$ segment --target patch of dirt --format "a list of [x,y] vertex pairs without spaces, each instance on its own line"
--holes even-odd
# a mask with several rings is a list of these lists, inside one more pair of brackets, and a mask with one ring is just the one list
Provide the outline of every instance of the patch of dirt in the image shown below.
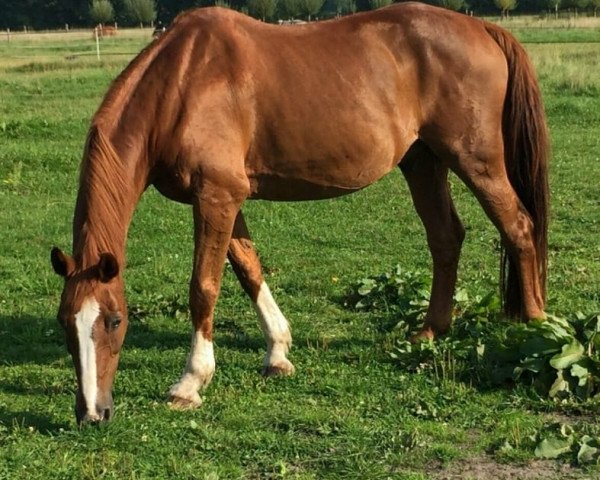
[[480,456],[454,462],[440,470],[430,472],[430,478],[437,480],[541,480],[584,480],[595,478],[584,474],[581,470],[574,468],[567,464],[562,464],[555,461],[534,460],[524,464],[509,464],[499,463],[489,456]]

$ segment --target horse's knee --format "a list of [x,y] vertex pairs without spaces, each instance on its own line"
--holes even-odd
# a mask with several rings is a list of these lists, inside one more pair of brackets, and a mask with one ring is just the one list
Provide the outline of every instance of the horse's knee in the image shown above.
[[219,286],[215,284],[215,282],[210,279],[206,279],[199,282],[192,280],[190,287],[190,306],[193,318],[203,318],[209,316],[217,300],[219,292]]

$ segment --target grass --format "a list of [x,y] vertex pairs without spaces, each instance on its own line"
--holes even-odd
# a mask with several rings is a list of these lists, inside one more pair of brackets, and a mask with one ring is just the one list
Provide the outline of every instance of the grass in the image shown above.
[[[390,336],[375,315],[346,309],[343,300],[351,285],[365,276],[382,272],[399,262],[408,271],[431,269],[424,235],[401,176],[396,172],[362,192],[338,200],[296,204],[249,202],[244,209],[273,292],[293,325],[295,342],[291,357],[298,370],[293,378],[264,380],[258,373],[264,349],[254,312],[228,268],[216,314],[217,373],[200,410],[174,413],[165,406],[165,392],[182,371],[189,344],[186,294],[191,262],[191,211],[148,190],[140,203],[129,233],[127,289],[133,315],[115,385],[116,420],[107,426],[78,429],[73,421],[74,374],[55,316],[62,281],[51,272],[48,255],[54,244],[68,249],[78,167],[89,120],[110,82],[147,39],[123,35],[105,42],[106,57],[99,64],[92,55],[65,59],[93,45],[81,39],[0,42],[0,218],[2,242],[0,246],[0,478],[228,478],[405,478],[518,478],[535,471],[538,478],[589,478],[599,475],[598,467],[578,467],[575,460],[537,461],[531,437],[543,432],[548,422],[560,421],[597,435],[600,428],[592,403],[581,416],[576,405],[563,405],[540,398],[531,387],[489,388],[477,383],[405,371],[389,359]],[[597,44],[537,44],[527,45],[539,70],[553,141],[549,311],[561,315],[600,311],[600,214],[600,104]],[[475,296],[497,288],[497,234],[463,184],[452,178],[453,194],[468,231],[460,266],[460,286]]]

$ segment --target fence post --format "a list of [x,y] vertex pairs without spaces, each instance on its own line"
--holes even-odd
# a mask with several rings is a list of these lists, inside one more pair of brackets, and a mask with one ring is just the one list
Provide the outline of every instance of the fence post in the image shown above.
[[98,29],[97,25],[94,29],[95,40],[96,42],[96,46],[97,60],[100,61],[100,53],[99,40]]
[[9,29],[8,27],[6,31],[7,37],[7,42],[10,43],[11,39],[10,27]]

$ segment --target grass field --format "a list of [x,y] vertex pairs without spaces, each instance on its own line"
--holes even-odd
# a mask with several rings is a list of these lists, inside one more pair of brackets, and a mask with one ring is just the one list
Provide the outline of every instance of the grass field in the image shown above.
[[[116,420],[98,428],[76,428],[73,412],[75,374],[55,318],[62,282],[49,267],[49,250],[54,244],[68,249],[79,161],[89,121],[108,85],[133,55],[149,41],[150,32],[133,31],[102,42],[102,60],[98,63],[91,37],[49,36],[42,41],[14,36],[11,42],[0,42],[0,382],[0,479],[184,478],[219,479],[248,478],[348,479],[507,478],[598,478],[600,470],[593,462],[582,463],[572,454],[553,461],[536,458],[534,439],[556,422],[592,437],[600,437],[599,400],[561,402],[547,399],[526,383],[500,387],[461,374],[462,365],[445,362],[446,375],[429,370],[408,371],[389,356],[398,333],[385,328],[385,313],[360,312],[345,306],[351,286],[366,276],[389,270],[398,262],[406,272],[430,271],[430,261],[422,228],[412,206],[405,183],[397,171],[363,192],[336,200],[297,204],[247,203],[244,211],[276,299],[292,323],[295,344],[290,356],[298,371],[294,377],[264,380],[258,373],[265,347],[253,311],[228,266],[216,315],[216,374],[199,411],[173,412],[165,404],[166,391],[182,371],[189,345],[186,293],[192,252],[190,208],[167,201],[151,188],[139,205],[129,233],[127,284],[131,321],[115,385]],[[566,317],[600,311],[600,35],[598,27],[561,29],[558,41],[554,30],[520,26],[516,33],[525,41],[539,72],[552,136],[549,312]],[[461,288],[472,297],[497,289],[498,237],[469,192],[453,177],[453,195],[468,232],[459,270]]]

